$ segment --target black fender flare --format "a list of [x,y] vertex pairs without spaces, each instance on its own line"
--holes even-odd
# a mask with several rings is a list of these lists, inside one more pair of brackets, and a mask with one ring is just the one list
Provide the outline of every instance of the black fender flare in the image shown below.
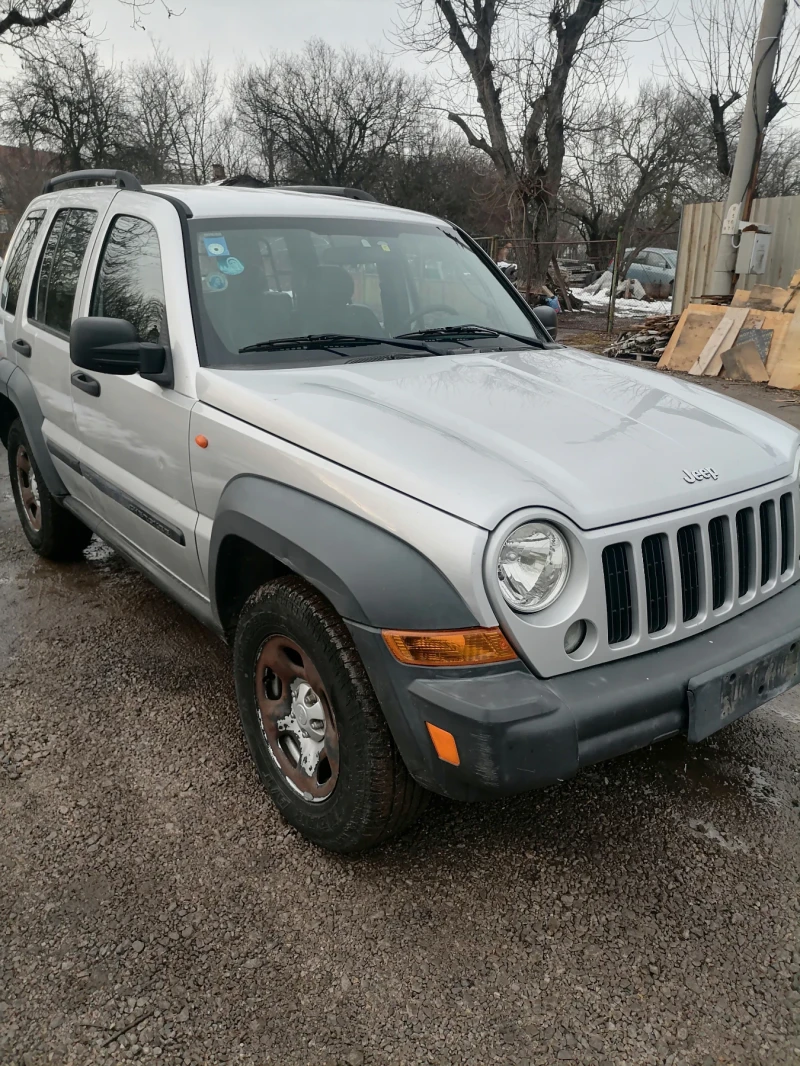
[[325,595],[344,619],[372,627],[414,630],[473,628],[479,624],[450,581],[422,553],[392,533],[340,507],[290,486],[256,475],[240,475],[227,484],[220,498],[212,530],[209,558],[209,589],[215,617],[221,620],[220,600],[224,592],[217,569],[225,539],[234,536],[254,545],[309,582]]
[[21,420],[38,469],[50,493],[57,498],[67,497],[68,492],[56,469],[46,444],[42,428],[44,417],[31,381],[22,369],[4,357],[0,362],[0,394],[5,395],[14,406]]

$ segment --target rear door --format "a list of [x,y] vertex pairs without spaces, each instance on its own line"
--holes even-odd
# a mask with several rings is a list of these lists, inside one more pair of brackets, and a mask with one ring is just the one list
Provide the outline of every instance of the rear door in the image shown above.
[[66,193],[56,201],[56,208],[47,216],[47,233],[39,247],[38,256],[28,295],[20,298],[15,330],[21,343],[27,346],[28,354],[17,353],[17,362],[31,380],[43,415],[43,434],[62,480],[71,494],[96,511],[96,497],[91,488],[76,470],[80,455],[80,446],[72,403],[70,377],[73,370],[69,356],[69,334],[78,296],[82,290],[88,258],[106,208],[115,193],[93,189],[91,199],[76,192]]
[[17,335],[17,315],[23,286],[37,241],[46,212],[46,208],[38,208],[29,212],[20,224],[5,262],[0,287],[0,316],[2,320],[2,330],[0,330],[0,358],[5,357],[12,362],[20,362],[21,354],[21,365],[25,366],[29,354],[25,342]]
[[101,514],[120,535],[146,555],[157,566],[203,596],[206,585],[200,569],[195,540],[197,517],[189,463],[189,415],[195,399],[191,394],[195,379],[187,364],[196,357],[179,219],[173,205],[151,195],[120,192],[96,245],[81,306],[82,315],[124,319],[136,325],[139,340],[162,343],[170,350],[175,378],[173,387],[161,385],[137,375],[123,376],[90,372],[99,394],[84,390],[85,383],[73,378],[72,399],[81,446],[81,464],[86,476],[101,494]]

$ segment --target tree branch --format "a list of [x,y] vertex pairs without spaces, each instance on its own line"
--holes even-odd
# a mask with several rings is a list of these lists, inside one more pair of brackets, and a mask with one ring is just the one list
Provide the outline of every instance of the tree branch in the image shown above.
[[18,7],[12,8],[5,17],[0,20],[0,36],[13,28],[30,29],[45,27],[65,17],[71,10],[74,4],[74,0],[63,0],[57,6],[44,11],[38,15],[27,15]]

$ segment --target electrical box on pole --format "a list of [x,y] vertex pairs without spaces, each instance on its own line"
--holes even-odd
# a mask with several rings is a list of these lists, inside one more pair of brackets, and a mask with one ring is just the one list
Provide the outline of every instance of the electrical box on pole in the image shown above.
[[768,257],[771,241],[772,227],[746,222],[740,222],[739,226],[741,233],[738,249],[735,268],[736,272],[739,276],[751,275],[763,275],[766,271]]

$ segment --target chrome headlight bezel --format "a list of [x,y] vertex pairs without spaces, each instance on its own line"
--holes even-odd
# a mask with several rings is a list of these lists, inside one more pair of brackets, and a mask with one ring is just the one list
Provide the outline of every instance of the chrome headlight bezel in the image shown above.
[[[549,608],[560,598],[568,584],[572,565],[571,553],[567,536],[554,523],[544,520],[532,519],[518,525],[508,533],[503,541],[497,554],[496,577],[503,601],[515,612],[524,615],[537,614]],[[518,542],[526,536],[532,537],[537,534],[545,533],[553,543],[551,553],[560,552],[562,560],[558,568],[558,575],[542,598],[534,603],[528,602],[513,592],[508,580],[504,580],[504,554],[510,542],[516,539]]]

